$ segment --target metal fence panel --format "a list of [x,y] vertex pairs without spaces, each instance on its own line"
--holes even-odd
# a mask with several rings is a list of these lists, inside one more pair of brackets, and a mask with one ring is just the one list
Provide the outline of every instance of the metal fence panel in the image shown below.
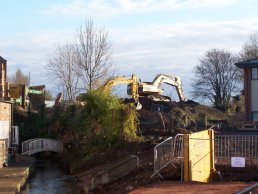
[[232,157],[244,157],[248,159],[257,159],[258,157],[258,151],[257,153],[258,145],[258,136],[248,135],[216,135],[215,138],[215,158],[218,159],[229,159]]
[[175,166],[175,163],[180,163],[183,157],[183,135],[181,134],[179,134],[174,137],[171,137],[162,142],[156,146],[155,145],[154,152],[154,174],[152,175],[153,177],[156,173],[157,174],[162,178],[163,178],[161,174],[160,173],[161,170],[170,164],[174,166]]

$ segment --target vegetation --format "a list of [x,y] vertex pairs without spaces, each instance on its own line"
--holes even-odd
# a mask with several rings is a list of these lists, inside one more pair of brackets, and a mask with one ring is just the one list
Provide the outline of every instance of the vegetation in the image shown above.
[[72,168],[76,168],[92,157],[99,154],[112,147],[120,144],[124,142],[138,142],[143,139],[137,135],[138,123],[138,114],[134,105],[132,104],[123,104],[118,98],[100,90],[94,90],[96,91],[91,91],[81,96],[81,100],[86,104],[83,106],[79,104],[70,104],[55,110],[55,111],[47,116],[46,115],[43,110],[38,114],[29,111],[26,115],[21,113],[15,112],[14,119],[15,124],[19,124],[21,131],[21,141],[33,138],[47,137],[50,138],[62,138],[64,141],[66,149],[69,153],[68,158]]
[[226,120],[227,120],[227,114],[225,114],[221,112],[214,108],[207,106],[199,105],[197,105],[193,107],[186,107],[188,106],[183,107],[178,106],[173,108],[168,114],[169,127],[170,125],[171,129],[169,130],[173,131],[177,129],[186,128],[192,131],[206,129],[206,127],[210,124],[209,121]]
[[117,145],[125,141],[139,141],[142,139],[137,134],[138,118],[135,107],[131,104],[122,104],[118,98],[99,90],[91,91],[81,96],[81,100],[86,104],[83,106],[77,106],[73,105],[66,108],[66,110],[62,116],[61,121],[62,124],[66,129],[65,133],[73,137],[70,141],[68,149],[71,157],[70,162],[70,166],[71,170],[79,167],[89,159],[103,152],[109,148]]
[[192,93],[195,98],[199,98],[207,100],[213,104],[215,108],[223,111],[227,111],[230,106],[230,100],[232,95],[240,91],[241,71],[234,64],[237,60],[237,58],[233,56],[230,52],[224,50],[212,49],[206,53],[204,57],[200,59],[200,63],[195,67],[194,72],[195,80],[194,78],[192,86],[194,91]]
[[21,70],[21,69],[18,68],[15,73],[8,77],[8,82],[12,84],[25,84],[27,87],[29,84],[29,76],[25,75]]
[[243,48],[242,46],[242,51],[240,53],[240,59],[243,60],[248,60],[258,58],[258,33],[253,33],[255,34],[251,34],[248,41],[244,43]]
[[48,62],[46,66],[46,70],[48,71],[48,76],[55,79],[59,87],[62,87],[64,94],[65,99],[73,101],[79,92],[86,92],[95,89],[99,87],[113,75],[114,71],[112,59],[112,45],[110,41],[108,32],[104,29],[99,29],[95,27],[93,22],[91,19],[87,19],[81,26],[76,34],[74,42],[58,45],[50,56]]

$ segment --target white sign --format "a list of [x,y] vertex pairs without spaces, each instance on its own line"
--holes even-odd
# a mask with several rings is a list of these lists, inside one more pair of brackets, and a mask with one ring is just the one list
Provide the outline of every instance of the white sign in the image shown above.
[[245,167],[245,158],[243,157],[231,157],[231,167]]

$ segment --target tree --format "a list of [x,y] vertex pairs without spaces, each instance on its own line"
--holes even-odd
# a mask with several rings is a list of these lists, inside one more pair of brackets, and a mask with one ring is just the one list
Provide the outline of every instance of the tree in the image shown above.
[[108,32],[103,29],[96,29],[93,24],[93,20],[87,20],[79,29],[76,35],[75,40],[77,41],[57,46],[53,53],[50,57],[46,66],[48,72],[48,76],[57,80],[59,85],[63,89],[64,93],[64,98],[70,100],[74,100],[77,94],[82,91],[88,91],[97,88],[113,76],[114,71],[113,67],[112,58],[112,47],[111,43],[108,38]]
[[195,67],[194,72],[195,77],[192,85],[193,89],[192,93],[194,97],[203,99],[207,99],[208,101],[212,102],[215,107],[221,110],[225,111],[229,108],[231,95],[236,92],[239,88],[240,84],[240,72],[238,68],[234,64],[237,60],[235,56],[234,56],[229,52],[224,50],[212,49],[207,52],[203,58],[201,58],[199,64]]
[[8,81],[13,84],[24,84],[28,86],[29,84],[29,76],[25,75],[21,70],[21,69],[18,68],[15,73],[8,78]]
[[248,41],[244,43],[242,50],[240,53],[240,59],[244,61],[245,60],[249,60],[253,59],[258,58],[258,33],[253,33],[255,34],[251,34]]
[[64,93],[64,98],[68,100],[74,100],[79,91],[78,87],[79,85],[79,78],[78,76],[79,72],[77,64],[77,58],[76,49],[74,45],[69,43],[67,43],[63,45],[59,45],[56,47],[54,52],[50,58],[47,64],[46,69],[49,73],[48,76],[57,80],[60,85],[61,86]]
[[112,76],[114,72],[112,60],[112,46],[110,41],[108,32],[104,29],[96,29],[91,19],[88,19],[78,30],[76,38],[77,42],[76,47],[77,47],[78,65],[81,71],[79,75],[82,79],[82,80],[85,85],[85,89],[88,90],[96,89],[105,82]]

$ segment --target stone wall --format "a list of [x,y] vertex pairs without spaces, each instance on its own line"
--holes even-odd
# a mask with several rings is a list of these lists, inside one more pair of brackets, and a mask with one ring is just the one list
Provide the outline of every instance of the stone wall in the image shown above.
[[8,153],[8,149],[11,132],[12,118],[12,104],[8,102],[2,101],[0,101],[0,140],[0,168],[4,166],[2,165],[7,161]]
[[4,164],[7,163],[8,151],[8,144],[7,139],[0,139],[0,168],[3,167]]
[[99,185],[103,185],[114,181],[129,174],[138,168],[139,160],[140,159],[136,156],[134,155],[130,155],[116,162],[110,164],[106,166],[105,167],[102,171],[98,172],[92,179],[92,189],[96,188]]

